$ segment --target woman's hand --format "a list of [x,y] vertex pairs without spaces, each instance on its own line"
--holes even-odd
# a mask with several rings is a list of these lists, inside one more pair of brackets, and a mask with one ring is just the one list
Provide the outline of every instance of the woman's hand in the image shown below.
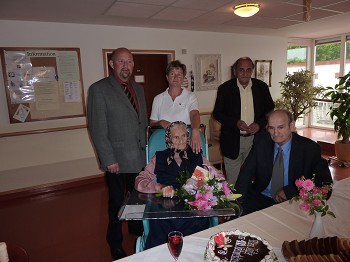
[[192,129],[192,132],[190,142],[191,146],[193,150],[193,152],[198,153],[196,154],[200,153],[200,152],[202,148],[202,141],[200,135],[200,130],[198,129]]
[[173,187],[174,186],[165,186],[161,189],[163,197],[166,197],[173,198],[175,191]]
[[171,122],[164,120],[160,120],[159,123],[160,127],[161,125],[165,130],[170,123],[171,125]]

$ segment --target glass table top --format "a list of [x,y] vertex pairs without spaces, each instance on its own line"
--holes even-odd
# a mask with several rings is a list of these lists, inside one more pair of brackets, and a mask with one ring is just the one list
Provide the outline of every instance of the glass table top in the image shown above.
[[142,193],[135,190],[127,195],[123,204],[118,213],[118,220],[131,220],[154,219],[183,218],[203,217],[226,216],[230,216],[239,217],[242,210],[241,206],[237,202],[233,202],[232,207],[219,209],[201,210],[187,210],[182,203],[179,203],[178,199],[175,197],[171,199],[156,196],[156,194]]

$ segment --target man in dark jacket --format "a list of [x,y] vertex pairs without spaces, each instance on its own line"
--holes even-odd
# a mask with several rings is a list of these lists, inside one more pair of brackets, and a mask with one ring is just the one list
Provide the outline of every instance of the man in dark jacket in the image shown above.
[[[243,195],[241,199],[243,202],[243,214],[247,214],[273,205],[277,203],[285,201],[292,198],[298,194],[298,190],[295,184],[295,180],[303,176],[307,179],[314,179],[316,186],[321,186],[325,182],[332,182],[332,178],[330,172],[327,161],[321,157],[321,148],[316,142],[308,138],[301,136],[294,132],[295,124],[291,113],[285,110],[275,110],[268,115],[267,132],[262,133],[255,136],[253,147],[242,167],[236,185],[236,190]],[[283,168],[276,175],[282,178],[281,185],[277,190],[273,190],[273,177],[274,162],[278,155],[279,147],[281,149]]]
[[251,148],[255,134],[265,128],[266,124],[266,114],[274,109],[274,104],[268,87],[266,83],[260,80],[251,77],[254,69],[254,62],[248,57],[241,57],[233,64],[233,69],[236,77],[226,82],[219,86],[216,100],[213,112],[213,117],[221,123],[220,147],[223,155],[227,180],[231,183],[235,184],[241,167]]

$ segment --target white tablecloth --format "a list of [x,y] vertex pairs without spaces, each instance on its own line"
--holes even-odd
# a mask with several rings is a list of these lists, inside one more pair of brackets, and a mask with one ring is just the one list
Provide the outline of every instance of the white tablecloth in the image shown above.
[[[280,251],[283,241],[287,241],[308,239],[309,234],[314,218],[299,208],[298,203],[294,202],[290,205],[288,201],[245,216],[244,216],[197,233],[184,238],[184,244],[182,252],[178,261],[182,262],[203,261],[205,248],[208,241],[211,236],[221,231],[232,231],[236,229],[254,234],[267,240],[274,249],[280,261],[285,261]],[[350,211],[350,178],[339,181],[335,181],[332,195],[328,202],[331,209],[336,215],[335,219],[328,216],[323,217],[323,223],[326,235],[331,236],[350,237],[350,223],[348,223],[348,219]],[[154,261],[171,261],[172,258],[169,252],[166,244],[133,255],[117,261],[133,261],[131,262]]]

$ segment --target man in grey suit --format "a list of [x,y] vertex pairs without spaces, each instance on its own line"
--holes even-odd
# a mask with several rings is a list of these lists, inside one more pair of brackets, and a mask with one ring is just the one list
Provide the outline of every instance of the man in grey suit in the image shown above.
[[113,259],[119,259],[126,256],[125,252],[122,247],[122,225],[117,217],[117,213],[124,199],[125,192],[133,190],[135,178],[146,164],[145,150],[146,138],[145,132],[148,120],[146,109],[146,104],[143,87],[134,81],[130,79],[134,66],[133,56],[129,50],[125,48],[118,48],[111,54],[111,58],[109,64],[113,70],[113,74],[91,85],[89,89],[87,109],[88,119],[88,129],[100,162],[100,168],[104,171],[109,191],[109,222],[107,234],[107,240],[110,247]]

